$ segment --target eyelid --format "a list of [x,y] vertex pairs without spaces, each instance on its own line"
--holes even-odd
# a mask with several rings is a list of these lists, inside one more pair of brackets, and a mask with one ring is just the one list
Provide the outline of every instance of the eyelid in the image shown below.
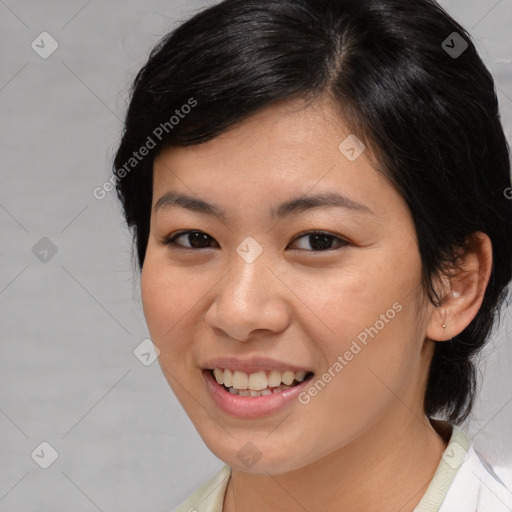
[[[294,249],[296,251],[303,251],[311,253],[326,253],[343,248],[351,243],[350,241],[340,235],[324,230],[307,230],[296,235],[291,243],[293,243],[302,238],[309,235],[325,235],[331,237],[339,242],[336,247],[327,249],[322,251],[318,250]],[[175,239],[183,235],[191,233],[200,233],[205,235],[218,244],[218,242],[209,234],[197,229],[188,229],[174,232],[162,239],[161,242],[164,245],[187,251],[198,251],[211,249],[213,247],[194,248],[181,245],[174,242]]]

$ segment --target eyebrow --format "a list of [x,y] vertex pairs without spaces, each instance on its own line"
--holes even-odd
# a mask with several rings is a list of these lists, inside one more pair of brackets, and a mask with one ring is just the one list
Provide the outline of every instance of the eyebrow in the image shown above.
[[[340,194],[332,192],[313,195],[303,195],[292,199],[280,204],[276,209],[271,209],[270,213],[273,218],[283,218],[292,214],[301,212],[316,208],[335,207],[339,207],[358,212],[375,215],[373,211],[367,206]],[[168,192],[161,196],[157,201],[154,207],[155,212],[164,208],[176,206],[184,208],[188,210],[226,220],[227,216],[225,212],[217,206],[198,198],[175,192]]]

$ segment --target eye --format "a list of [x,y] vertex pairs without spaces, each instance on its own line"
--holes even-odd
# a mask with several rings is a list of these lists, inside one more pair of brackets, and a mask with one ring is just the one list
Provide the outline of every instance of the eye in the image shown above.
[[[199,249],[211,247],[208,244],[212,242],[218,243],[214,239],[205,233],[200,231],[190,230],[188,231],[183,231],[174,235],[172,235],[164,240],[162,241],[166,245],[172,245],[187,249]],[[188,242],[188,245],[181,243],[177,243],[180,239]]]
[[[329,250],[334,250],[346,246],[349,242],[336,235],[327,232],[319,231],[311,231],[300,235],[292,243],[299,245],[298,249],[313,252],[325,252]],[[212,243],[218,247],[218,243],[210,236],[203,232],[195,230],[190,230],[177,233],[166,238],[161,242],[165,245],[168,245],[186,249],[203,249],[212,247]],[[302,239],[306,242],[296,243]]]
[[[294,243],[304,238],[307,242],[300,244],[299,250],[308,250],[314,252],[323,252],[340,248],[346,246],[349,242],[340,237],[327,232],[319,231],[313,231],[306,233],[304,233],[295,239]],[[311,249],[306,246],[310,245]]]

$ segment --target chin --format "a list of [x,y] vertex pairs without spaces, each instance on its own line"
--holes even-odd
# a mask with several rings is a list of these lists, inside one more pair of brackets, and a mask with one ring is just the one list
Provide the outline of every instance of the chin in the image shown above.
[[[294,471],[313,463],[322,456],[313,456],[313,448],[304,443],[294,439],[287,444],[281,436],[268,435],[268,431],[259,435],[252,435],[249,431],[231,436],[219,427],[211,428],[198,429],[199,434],[210,451],[227,465],[239,471],[255,474],[268,474],[277,475]],[[298,452],[298,445],[303,453]]]

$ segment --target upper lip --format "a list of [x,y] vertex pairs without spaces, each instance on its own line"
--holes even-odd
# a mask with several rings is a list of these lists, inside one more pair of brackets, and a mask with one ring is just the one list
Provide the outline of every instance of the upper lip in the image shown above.
[[202,366],[203,369],[208,369],[212,370],[216,368],[243,371],[247,373],[251,373],[268,370],[293,371],[297,372],[299,371],[312,372],[309,368],[285,362],[267,358],[255,357],[243,359],[232,357],[224,357],[207,360]]

